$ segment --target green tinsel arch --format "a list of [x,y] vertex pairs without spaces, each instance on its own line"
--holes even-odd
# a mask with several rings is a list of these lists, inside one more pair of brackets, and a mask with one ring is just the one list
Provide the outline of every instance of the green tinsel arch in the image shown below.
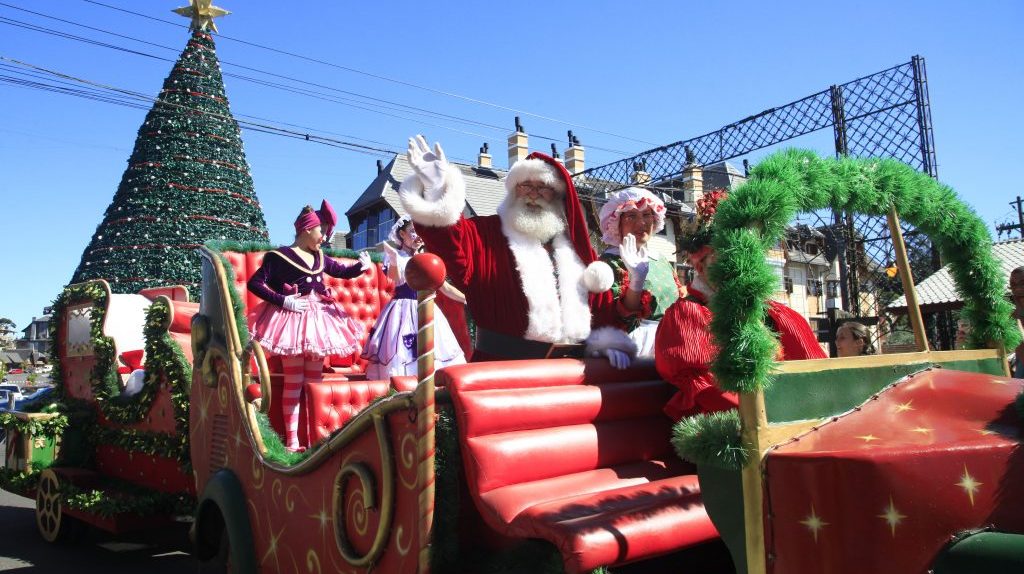
[[998,344],[1013,350],[1021,338],[1011,319],[1011,306],[1003,297],[1007,281],[991,252],[991,237],[982,220],[948,187],[900,162],[892,159],[821,158],[807,150],[786,150],[767,157],[752,170],[750,179],[719,205],[713,226],[713,243],[718,257],[709,270],[710,279],[720,287],[710,305],[713,312],[711,330],[721,349],[711,369],[724,390],[750,392],[766,388],[771,383],[777,341],[764,325],[767,302],[778,282],[766,260],[766,251],[781,240],[786,226],[798,213],[830,208],[884,217],[894,205],[901,218],[914,225],[933,240],[948,263],[964,305],[962,315],[974,325],[968,343],[973,349]]
[[[1006,279],[991,252],[991,237],[982,220],[950,188],[894,159],[822,158],[807,150],[786,150],[767,157],[752,170],[750,179],[718,206],[712,232],[717,258],[709,270],[710,279],[720,287],[710,304],[713,314],[711,329],[721,348],[711,368],[721,388],[740,393],[767,389],[771,385],[778,340],[765,326],[766,302],[775,290],[777,279],[766,261],[766,251],[781,241],[787,224],[799,213],[828,208],[884,217],[894,205],[901,219],[911,223],[931,238],[949,265],[964,306],[961,314],[974,325],[967,344],[974,349],[999,344],[1014,350],[1021,337],[1011,318],[1011,307],[1004,297]],[[692,462],[739,470],[751,455],[740,439],[738,414],[733,411],[711,416],[701,414],[676,424],[672,442],[681,457]],[[1016,399],[1018,410],[1024,419],[1024,393]]]

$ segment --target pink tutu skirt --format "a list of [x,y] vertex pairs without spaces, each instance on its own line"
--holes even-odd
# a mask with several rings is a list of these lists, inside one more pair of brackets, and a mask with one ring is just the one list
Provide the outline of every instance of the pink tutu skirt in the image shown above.
[[248,315],[250,334],[269,353],[282,356],[304,356],[319,358],[332,355],[347,356],[359,351],[364,329],[362,324],[348,316],[337,302],[331,298],[321,299],[315,292],[303,298],[310,303],[306,310],[301,312],[289,311],[273,303],[262,301]]

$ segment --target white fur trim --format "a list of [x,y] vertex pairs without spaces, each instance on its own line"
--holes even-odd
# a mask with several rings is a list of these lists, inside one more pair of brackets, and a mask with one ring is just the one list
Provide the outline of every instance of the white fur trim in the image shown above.
[[557,190],[561,196],[565,194],[566,184],[559,169],[538,158],[531,158],[517,161],[508,171],[504,182],[507,193],[512,194],[519,183],[526,181],[539,181]]
[[514,230],[503,218],[502,229],[514,258],[528,305],[528,326],[525,335],[526,339],[556,343],[577,342],[586,338],[590,332],[591,314],[589,306],[589,296],[583,285],[584,265],[563,233],[553,239],[553,256],[549,255],[540,242]]
[[589,292],[596,293],[600,293],[609,290],[614,282],[614,274],[610,266],[606,263],[602,261],[594,261],[585,269],[582,279],[584,286]]
[[594,329],[586,340],[585,351],[585,357],[602,357],[608,349],[615,349],[629,354],[631,358],[636,358],[638,351],[637,343],[625,332],[615,327],[607,326]]
[[462,214],[466,201],[465,183],[459,168],[449,163],[445,176],[445,184],[441,190],[424,190],[423,185],[418,176],[414,174],[405,178],[400,186],[399,195],[403,207],[409,214],[415,223],[431,227],[445,227],[454,225]]

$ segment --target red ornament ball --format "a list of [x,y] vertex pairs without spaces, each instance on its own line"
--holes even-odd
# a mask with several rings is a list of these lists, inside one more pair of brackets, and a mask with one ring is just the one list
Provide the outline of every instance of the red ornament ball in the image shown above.
[[446,270],[444,263],[437,255],[430,253],[421,253],[412,257],[408,263],[405,271],[406,281],[414,290],[437,290],[445,280]]

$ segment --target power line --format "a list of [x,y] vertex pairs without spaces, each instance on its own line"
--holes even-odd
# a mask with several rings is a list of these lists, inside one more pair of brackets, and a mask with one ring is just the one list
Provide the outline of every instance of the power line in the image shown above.
[[[0,55],[0,61],[8,62],[63,79],[81,83],[91,87],[110,91],[123,97],[96,95],[95,90],[72,89],[57,85],[49,85],[12,78],[0,77],[0,81],[48,91],[57,91],[64,94],[94,99],[116,104],[145,109],[155,104],[183,108],[193,112],[197,111],[205,115],[223,120],[231,120],[231,117],[191,108],[182,105],[153,98],[131,91],[80,78]],[[266,124],[234,118],[239,126],[249,130],[298,139],[368,154],[391,156],[401,152],[397,148],[387,149],[300,132]],[[139,102],[133,102],[132,99],[148,102],[150,106],[144,106]]]
[[[502,127],[456,116],[349,91],[220,59],[222,64],[298,83],[312,86],[367,100],[367,102],[345,98],[338,99],[324,94],[238,74],[224,73],[225,76],[273,88],[394,118],[413,122],[487,140],[488,136],[481,134],[369,108],[356,104],[375,105],[384,109],[474,125],[501,132],[506,131]],[[49,28],[0,16],[0,23],[76,41],[168,62],[174,60]],[[54,16],[0,2],[0,6],[7,7],[82,28],[174,52],[178,49],[134,37],[78,23]],[[590,145],[591,149],[629,157],[629,152]],[[561,140],[539,134],[530,134],[535,138],[552,142]],[[159,20],[169,24],[173,23]]]
[[[217,33],[222,38],[261,49],[288,56],[381,80],[477,104],[504,110],[589,131],[638,143],[654,146],[658,144],[622,135],[519,109],[463,95],[381,75],[288,51]],[[185,28],[182,24],[93,0],[84,0],[88,3],[174,26]]]

